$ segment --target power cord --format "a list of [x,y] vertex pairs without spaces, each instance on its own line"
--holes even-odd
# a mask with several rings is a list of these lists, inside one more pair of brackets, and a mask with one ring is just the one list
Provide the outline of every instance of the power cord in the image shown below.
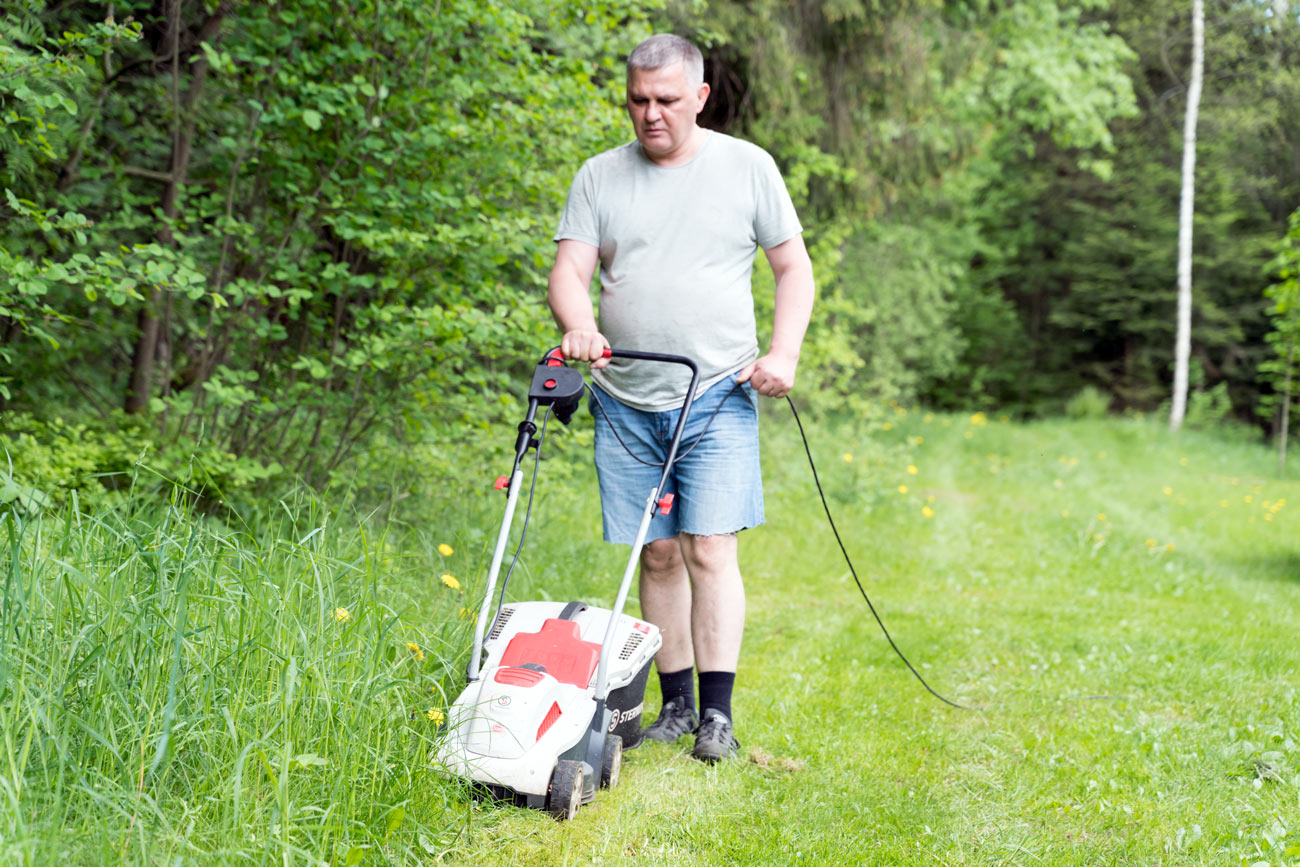
[[952,707],[964,710],[982,710],[982,708],[963,705],[946,698],[931,687],[895,643],[863,586],[837,529],[830,510],[814,463],[806,434],[797,410],[792,400],[787,395],[786,399],[792,412],[802,439],[816,486],[830,526],[854,580],[863,598],[891,647],[915,677],[930,694]]

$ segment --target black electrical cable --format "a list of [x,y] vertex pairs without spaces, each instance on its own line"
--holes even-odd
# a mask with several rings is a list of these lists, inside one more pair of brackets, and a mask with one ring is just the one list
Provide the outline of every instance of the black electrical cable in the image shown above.
[[[610,419],[596,390],[590,386],[587,386],[598,408],[620,445],[631,458],[644,465],[659,468],[663,467],[663,462],[648,461],[634,454],[619,435],[617,429]],[[737,382],[728,393],[718,404],[710,415],[703,430],[686,449],[675,458],[674,465],[686,457],[702,440],[722,407],[734,392],[742,389],[743,383]]]
[[501,588],[494,618],[499,617],[501,608],[503,606],[506,592],[511,575],[519,558],[526,538],[540,462],[542,445],[545,437],[547,424],[551,415],[552,408],[548,405],[536,443],[533,473],[528,495],[528,499],[520,537],[511,562],[501,583]]
[[[792,400],[787,396],[786,398],[799,430],[817,489],[830,526],[857,587],[890,646],[915,677],[930,694],[952,707],[965,710],[976,710],[980,709],[957,703],[940,694],[929,685],[897,645],[890,634],[864,588],[837,529],[823,491],[811,452],[810,446],[799,415]],[[635,460],[648,466],[661,467],[663,462],[656,463],[645,460],[633,453],[622,439],[604,407],[595,389],[588,386],[597,406],[614,436],[627,454]],[[710,416],[703,430],[686,450],[677,457],[674,463],[683,459],[704,437],[721,407],[731,395],[730,391],[718,405]],[[732,391],[740,390],[742,383],[736,383]]]
[[931,687],[895,643],[865,590],[858,576],[834,522],[815,467],[807,437],[793,401],[787,395],[786,399],[793,414],[803,441],[816,486],[830,526],[854,580],[862,596],[891,647],[916,678],[930,694],[952,707],[965,710],[981,710],[982,708],[966,706],[953,701],[940,694]]

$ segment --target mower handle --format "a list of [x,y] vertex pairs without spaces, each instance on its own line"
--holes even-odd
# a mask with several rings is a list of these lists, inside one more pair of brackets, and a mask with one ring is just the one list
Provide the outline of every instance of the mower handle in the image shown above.
[[[698,379],[698,365],[689,357],[667,354],[646,352],[631,350],[616,349],[606,346],[602,353],[602,358],[622,358],[681,364],[688,367],[692,372],[694,380]],[[559,345],[548,352],[543,359],[543,363],[550,363],[554,360],[564,361],[565,357]],[[694,389],[690,392],[693,397]]]

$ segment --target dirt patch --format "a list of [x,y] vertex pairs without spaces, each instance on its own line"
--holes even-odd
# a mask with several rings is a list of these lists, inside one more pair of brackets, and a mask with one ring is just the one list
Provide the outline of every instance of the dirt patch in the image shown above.
[[749,751],[748,760],[762,768],[778,770],[794,773],[804,770],[805,766],[803,762],[787,757],[775,757],[769,754],[760,747],[754,747]]

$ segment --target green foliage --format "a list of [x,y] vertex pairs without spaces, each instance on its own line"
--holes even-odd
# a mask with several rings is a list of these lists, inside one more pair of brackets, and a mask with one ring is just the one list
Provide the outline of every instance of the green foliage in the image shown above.
[[[0,360],[3,396],[19,408],[79,403],[105,417],[119,404],[148,416],[162,443],[198,438],[219,450],[321,482],[363,443],[379,433],[409,445],[459,429],[463,438],[499,413],[515,389],[515,373],[554,338],[542,292],[552,247],[549,237],[571,173],[588,154],[623,140],[624,124],[606,89],[617,76],[612,59],[645,32],[640,6],[624,3],[587,15],[548,0],[503,8],[465,2],[328,3],[297,3],[291,11],[264,4],[183,6],[185,18],[164,21],[144,2],[114,5],[118,16],[138,15],[140,39],[81,71],[98,100],[83,99],[90,145],[77,160],[39,162],[30,177],[15,178],[8,208],[21,218],[0,228],[0,325],[12,339]],[[64,22],[79,22],[96,10],[94,4],[72,4],[57,11]],[[49,50],[34,31],[32,51]]]
[[[1276,419],[1283,405],[1290,401],[1300,372],[1300,207],[1290,214],[1288,231],[1277,245],[1277,254],[1269,269],[1276,277],[1276,281],[1265,289],[1264,295],[1273,302],[1267,311],[1271,329],[1265,337],[1273,352],[1259,366],[1260,380],[1270,388],[1261,396],[1259,413],[1268,419]],[[1294,412],[1294,406],[1288,406],[1288,412]]]
[[1094,386],[1086,386],[1065,404],[1065,413],[1068,418],[1075,419],[1098,419],[1106,417],[1109,411],[1110,399],[1109,395]]
[[29,512],[66,505],[75,491],[86,508],[108,507],[120,501],[125,493],[157,490],[179,483],[206,502],[213,503],[231,498],[241,499],[264,482],[281,477],[286,470],[278,463],[262,464],[252,458],[225,451],[209,443],[164,441],[148,424],[117,411],[104,420],[70,423],[59,417],[44,419],[18,413],[6,413],[4,432],[0,434],[4,491],[0,491],[0,503],[18,501]]
[[[1026,349],[1015,377],[1005,377],[989,395],[1000,402],[1050,405],[1054,395],[1073,392],[1089,382],[1110,391],[1123,406],[1150,410],[1168,397],[1175,324],[1174,272],[1185,75],[1190,57],[1189,5],[1122,1],[1096,11],[1133,50],[1124,67],[1133,81],[1140,115],[1111,120],[1113,151],[1107,157],[1109,172],[1079,171],[1079,155],[1063,140],[1040,138],[1026,151],[999,161],[1002,170],[986,190],[1000,206],[975,212],[986,242],[976,279],[1012,304]],[[1294,154],[1300,153],[1300,80],[1294,23],[1271,21],[1267,4],[1208,3],[1207,77],[1199,124],[1193,253],[1193,352],[1207,376],[1207,389],[1226,381],[1238,417],[1248,416],[1257,394],[1256,370],[1263,353],[1265,326],[1260,275],[1273,253],[1273,243],[1300,193]]]
[[1088,8],[1042,0],[1025,0],[995,9],[985,4],[823,2],[808,4],[714,2],[706,18],[689,6],[671,8],[681,29],[697,29],[711,61],[713,88],[707,122],[737,131],[772,150],[782,164],[810,240],[820,295],[801,365],[801,389],[815,405],[865,412],[878,401],[923,396],[939,404],[960,404],[1007,392],[1030,355],[1011,307],[979,269],[998,257],[1003,240],[980,231],[987,225],[1020,220],[1021,199],[1002,193],[1002,171],[1041,139],[1070,150],[1073,171],[1105,172],[1113,143],[1108,121],[1135,113],[1132,90],[1122,66],[1133,54],[1102,22],[1087,18]]

